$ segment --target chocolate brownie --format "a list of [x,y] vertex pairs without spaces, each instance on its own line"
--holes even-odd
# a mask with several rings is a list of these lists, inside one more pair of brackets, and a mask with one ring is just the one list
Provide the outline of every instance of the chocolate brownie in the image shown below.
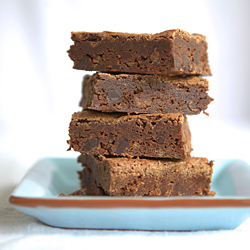
[[123,157],[119,157],[107,158],[103,156],[97,157],[90,155],[80,155],[78,160],[84,167],[83,171],[79,172],[82,188],[86,188],[86,195],[93,195],[127,196],[182,196],[205,195],[214,195],[215,193],[210,191],[210,187],[213,162],[209,162],[206,158],[190,158],[178,160],[160,159],[134,159]]
[[76,190],[75,192],[68,194],[62,193],[58,196],[60,197],[64,197],[75,196],[86,196],[86,188],[84,188],[82,189]]
[[161,75],[149,75],[127,74],[119,74],[97,73],[91,76],[87,75],[84,77],[82,91],[83,96],[80,105],[85,109],[90,109],[105,112],[117,112],[140,113],[176,113],[178,112],[189,115],[198,114],[206,109],[209,103],[213,100],[207,93],[209,85],[206,79],[195,76],[183,77],[179,76],[169,77]]
[[73,113],[69,128],[70,139],[68,142],[71,148],[81,153],[86,153],[96,155],[102,155],[125,156],[131,157],[136,156],[172,158],[185,158],[190,156],[191,149],[191,137],[188,124],[187,119],[184,115],[179,113],[157,114],[126,115],[121,113],[105,113],[101,112],[84,110],[83,112]]
[[107,31],[98,33],[82,32],[72,32],[71,37],[75,44],[70,47],[68,52],[69,56],[74,62],[74,68],[77,69],[92,71],[149,74],[172,75],[201,75],[210,76],[211,72],[208,62],[207,47],[207,43],[204,36],[199,34],[191,34],[179,29],[174,29],[155,34],[137,34],[110,32]]

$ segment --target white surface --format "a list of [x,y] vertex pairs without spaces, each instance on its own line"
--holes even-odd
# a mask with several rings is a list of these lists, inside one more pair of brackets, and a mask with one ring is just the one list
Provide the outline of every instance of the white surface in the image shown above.
[[71,69],[73,64],[67,55],[66,51],[72,43],[70,39],[70,31],[101,31],[106,30],[144,33],[153,33],[174,28],[181,28],[191,33],[195,32],[206,35],[209,46],[209,58],[213,76],[208,79],[210,83],[210,94],[215,100],[208,109],[210,116],[201,115],[189,118],[192,135],[193,155],[214,158],[239,158],[249,162],[250,119],[249,44],[250,2],[246,0],[191,1],[127,1],[123,2],[113,1],[48,1],[2,0],[0,4],[0,196],[0,249],[49,249],[68,249],[68,243],[72,244],[73,248],[98,249],[111,246],[121,249],[136,248],[156,248],[158,244],[162,247],[186,247],[194,244],[210,249],[218,244],[243,249],[242,245],[249,235],[250,227],[248,223],[235,230],[210,232],[190,232],[186,233],[168,232],[157,232],[65,230],[47,227],[32,218],[15,211],[8,205],[7,197],[29,167],[38,159],[45,156],[55,156],[76,155],[72,152],[66,152],[68,128],[71,114],[78,110],[83,72]]

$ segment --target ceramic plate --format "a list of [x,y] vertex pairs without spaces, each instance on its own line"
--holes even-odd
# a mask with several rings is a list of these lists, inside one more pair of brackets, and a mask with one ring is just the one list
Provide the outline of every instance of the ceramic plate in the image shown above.
[[246,162],[239,160],[215,160],[213,179],[211,190],[216,191],[217,195],[214,197],[144,197],[140,198],[122,197],[97,197],[92,196],[80,197],[58,197],[59,193],[64,193],[68,194],[75,191],[80,188],[78,177],[76,172],[82,169],[80,165],[76,163],[76,158],[47,158],[42,160],[33,166],[13,192],[9,200],[12,206],[16,209],[26,214],[30,215],[51,226],[67,228],[117,229],[144,230],[207,230],[236,228],[238,226],[250,217],[250,167]]

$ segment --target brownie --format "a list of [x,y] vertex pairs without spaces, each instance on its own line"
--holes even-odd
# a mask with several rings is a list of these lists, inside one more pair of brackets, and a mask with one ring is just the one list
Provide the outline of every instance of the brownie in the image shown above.
[[184,77],[178,76],[169,77],[161,75],[149,75],[127,74],[119,74],[95,73],[93,76],[85,75],[83,82],[82,93],[82,99],[80,104],[83,108],[105,112],[117,112],[140,113],[176,113],[178,112],[189,115],[198,114],[206,109],[209,103],[213,100],[207,93],[209,86],[208,82],[206,79],[195,76]]
[[138,156],[172,158],[185,158],[190,156],[191,149],[191,137],[187,119],[182,113],[152,114],[128,115],[121,113],[105,113],[101,112],[84,110],[73,114],[69,127],[69,133],[70,139],[68,142],[70,146],[69,149],[73,148],[74,150],[84,154],[85,153],[96,155],[126,156],[131,157]]
[[86,188],[84,188],[82,189],[76,190],[75,192],[68,194],[62,193],[58,196],[60,197],[64,197],[75,196],[86,196]]
[[137,34],[110,32],[106,31],[98,33],[84,32],[71,32],[71,39],[75,42],[68,51],[69,56],[74,62],[73,68],[78,69],[91,71],[110,72],[170,75],[199,75],[210,76],[211,72],[208,62],[207,47],[207,43],[204,36],[199,34],[191,34],[179,29],[174,29],[155,34]]
[[79,172],[82,188],[86,188],[86,195],[93,195],[126,196],[175,196],[214,195],[215,193],[210,191],[210,187],[213,162],[209,162],[206,158],[190,158],[177,160],[161,159],[147,159],[119,157],[107,158],[103,156],[97,157],[90,155],[80,155],[78,160],[84,167],[83,171]]

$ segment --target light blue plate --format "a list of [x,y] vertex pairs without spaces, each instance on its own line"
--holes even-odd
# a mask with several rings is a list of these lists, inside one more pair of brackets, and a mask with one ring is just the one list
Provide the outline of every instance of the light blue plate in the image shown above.
[[9,200],[12,206],[16,209],[24,213],[35,217],[42,222],[51,226],[67,228],[123,229],[140,230],[203,230],[226,229],[236,228],[250,217],[250,167],[246,162],[239,160],[215,160],[214,167],[213,181],[210,189],[217,192],[216,197],[144,197],[140,198],[122,197],[97,197],[92,196],[80,197],[57,197],[61,193],[69,194],[81,188],[76,171],[83,169],[77,164],[75,158],[47,158],[40,161],[29,171],[13,192]]

